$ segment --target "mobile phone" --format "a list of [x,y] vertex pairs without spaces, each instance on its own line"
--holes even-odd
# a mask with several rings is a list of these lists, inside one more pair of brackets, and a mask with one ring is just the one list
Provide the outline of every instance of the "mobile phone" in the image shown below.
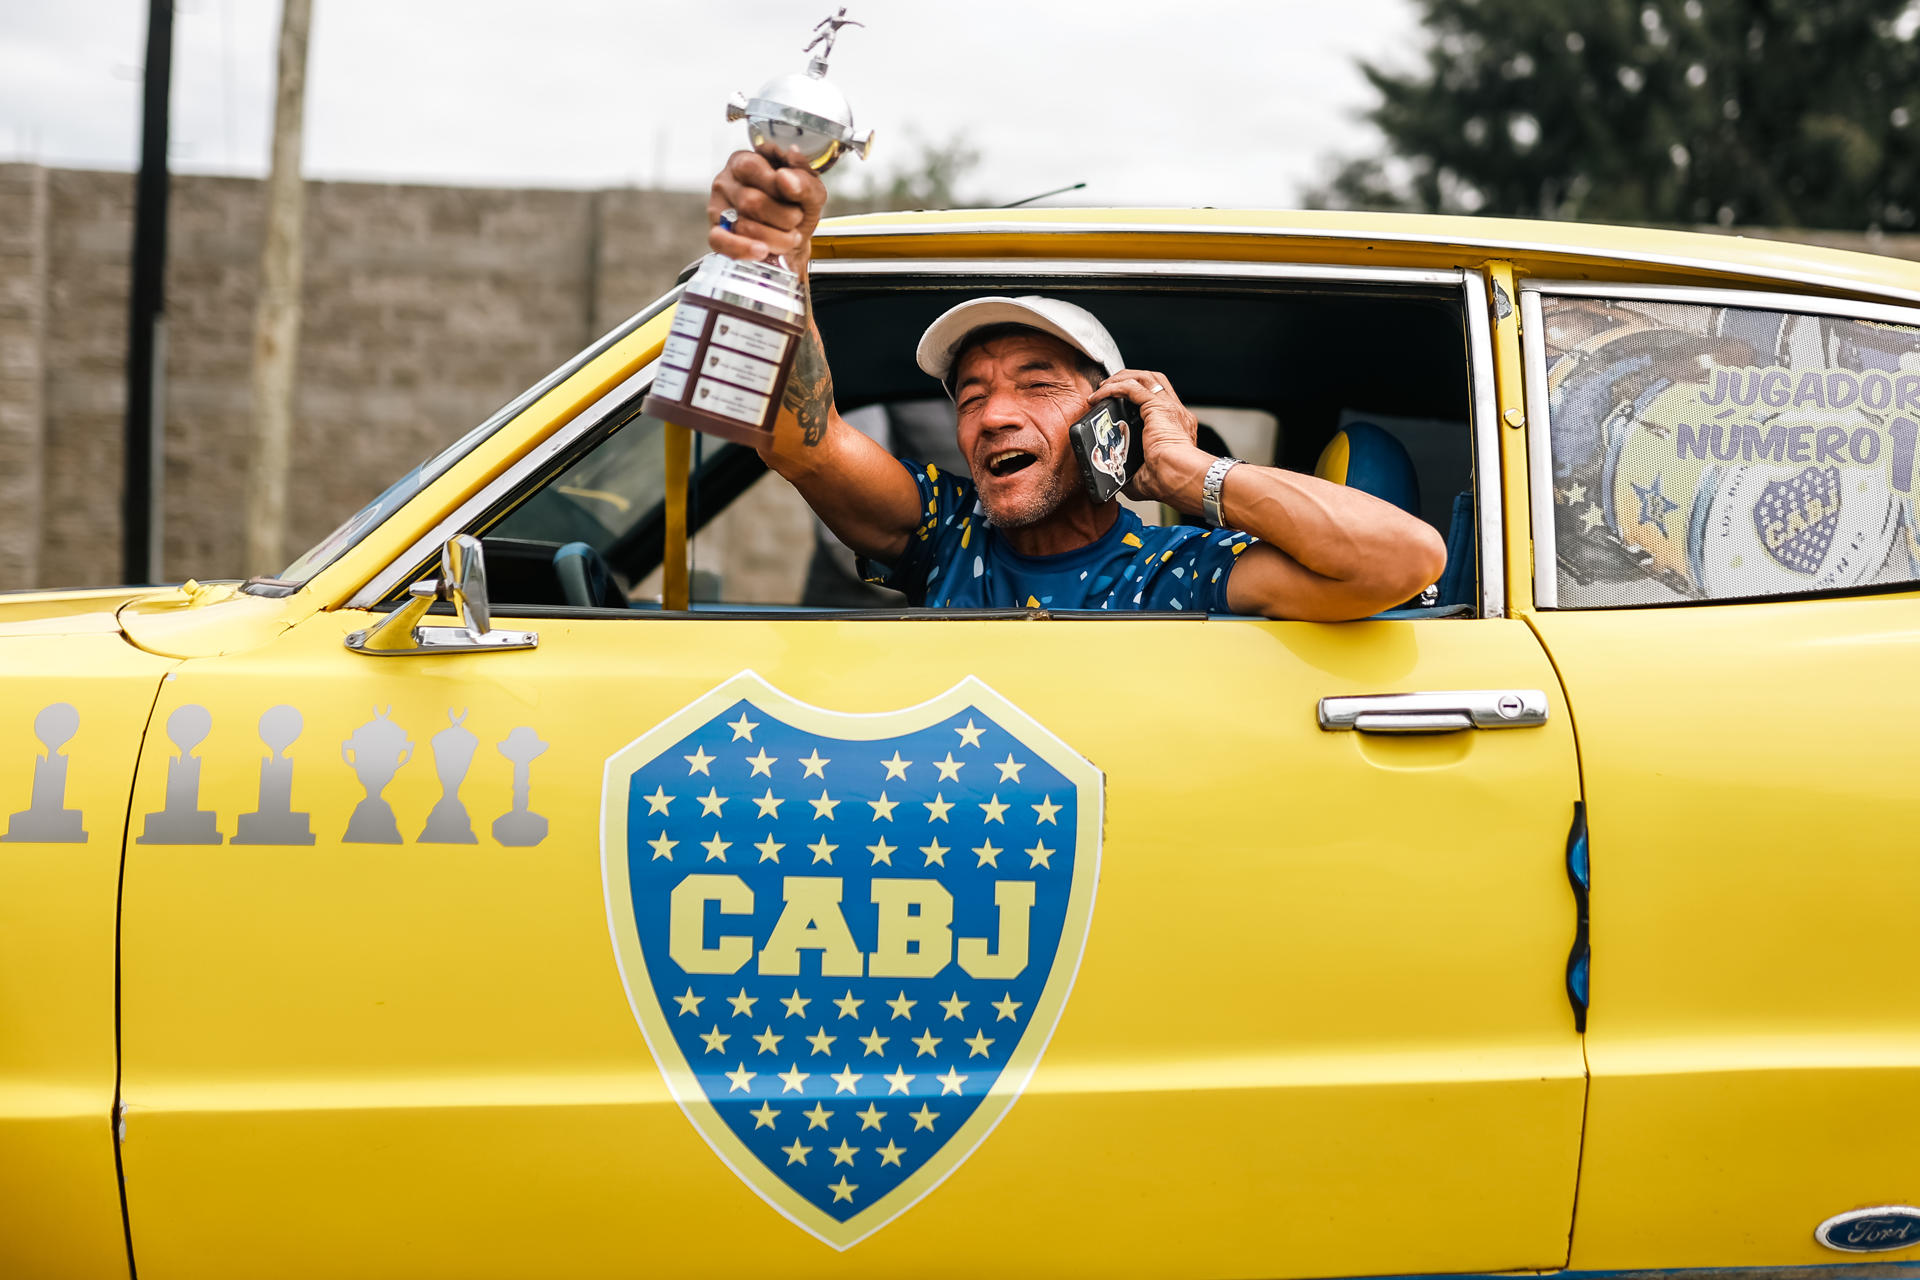
[[1086,414],[1069,427],[1069,436],[1087,493],[1096,505],[1109,501],[1135,476],[1143,460],[1140,442],[1141,420],[1138,409],[1131,401],[1121,397],[1111,397],[1093,402]]

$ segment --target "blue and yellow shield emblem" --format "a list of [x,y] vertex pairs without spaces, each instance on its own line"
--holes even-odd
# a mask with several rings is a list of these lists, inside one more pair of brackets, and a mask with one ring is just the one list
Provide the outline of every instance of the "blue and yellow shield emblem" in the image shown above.
[[926,703],[885,714],[844,714],[801,703],[745,671],[653,728],[609,759],[605,776],[602,850],[610,923],[626,989],[645,1038],[683,1111],[723,1161],[782,1215],[839,1250],[856,1243],[930,1193],[987,1137],[1027,1084],[1063,1010],[1085,944],[1097,882],[1103,785],[1095,767],[975,678]]

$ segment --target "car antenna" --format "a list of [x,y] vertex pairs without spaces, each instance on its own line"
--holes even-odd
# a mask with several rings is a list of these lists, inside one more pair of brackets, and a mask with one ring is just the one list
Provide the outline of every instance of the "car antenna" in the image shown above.
[[1084,181],[1041,193],[996,207],[1006,209],[1024,206],[1038,200],[1086,188],[1087,183]]

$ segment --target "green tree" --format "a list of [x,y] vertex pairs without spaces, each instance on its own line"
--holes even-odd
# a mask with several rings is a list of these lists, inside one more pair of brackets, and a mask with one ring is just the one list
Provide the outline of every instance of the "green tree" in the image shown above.
[[1385,153],[1348,159],[1308,200],[1310,205],[1638,222],[1912,230],[1920,213],[1920,0],[1417,0],[1430,38],[1421,68],[1405,75],[1364,60],[1360,67],[1381,98],[1366,115],[1385,137]]
[[981,154],[958,134],[941,143],[929,142],[909,129],[903,150],[908,159],[885,169],[881,176],[868,172],[863,191],[854,197],[854,201],[870,211],[879,211],[958,208],[957,188],[979,164]]

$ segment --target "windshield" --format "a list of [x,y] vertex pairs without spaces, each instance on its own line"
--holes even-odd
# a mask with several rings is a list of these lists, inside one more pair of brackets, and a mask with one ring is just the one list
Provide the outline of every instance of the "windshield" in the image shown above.
[[276,577],[281,581],[302,582],[323,568],[409,499],[477,441],[465,438],[435,458],[416,466],[293,562]]

